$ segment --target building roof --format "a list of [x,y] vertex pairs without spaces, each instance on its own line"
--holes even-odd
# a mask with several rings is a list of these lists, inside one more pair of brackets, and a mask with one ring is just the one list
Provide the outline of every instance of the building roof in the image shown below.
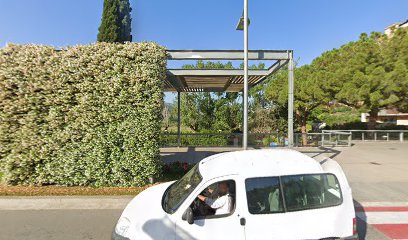
[[398,28],[399,27],[406,27],[408,24],[408,18],[406,21],[402,22],[397,22],[390,25],[385,28],[385,29],[389,29],[395,26]]
[[382,109],[378,112],[378,116],[408,116],[408,113],[404,113],[397,111],[399,110],[393,109]]
[[324,172],[319,162],[318,162],[312,158],[297,151],[289,149],[265,149],[263,150],[255,150],[239,151],[223,153],[211,156],[200,161],[199,166],[200,172],[205,179],[211,179],[217,177],[228,175],[239,174],[249,178],[251,177],[274,176],[293,175],[297,174],[318,173]]
[[[240,69],[167,69],[167,77],[164,86],[164,92],[239,92],[243,90],[244,80],[244,70]],[[248,54],[249,60],[256,60],[275,61],[268,69],[248,70],[248,83],[249,87],[255,86],[287,64],[291,55],[292,50],[251,50]],[[225,60],[243,60],[243,51],[239,50],[168,50],[168,60],[216,60],[220,61]]]

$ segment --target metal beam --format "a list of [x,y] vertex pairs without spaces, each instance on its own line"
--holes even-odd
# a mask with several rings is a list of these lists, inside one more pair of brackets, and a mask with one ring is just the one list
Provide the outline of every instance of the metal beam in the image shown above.
[[[244,70],[242,69],[169,69],[167,70],[168,74],[178,76],[243,76],[244,74]],[[263,76],[267,75],[271,71],[267,69],[262,69],[264,70],[250,70],[249,69],[248,74],[252,76]]]
[[288,64],[289,61],[287,60],[281,60],[276,62],[268,69],[268,73],[263,77],[255,84],[252,86],[250,87],[253,87],[263,82],[266,78],[270,76],[279,70],[287,64]]
[[[244,53],[244,51],[240,50],[167,50],[168,60],[241,60]],[[248,60],[289,60],[288,52],[291,50],[252,50],[248,52]]]
[[294,69],[293,52],[290,52],[290,56],[288,68],[288,145],[290,149],[294,146],[294,136],[293,123],[294,103]]
[[289,60],[281,60],[276,62],[269,68],[268,69],[268,75],[270,75],[277,71],[288,63]]

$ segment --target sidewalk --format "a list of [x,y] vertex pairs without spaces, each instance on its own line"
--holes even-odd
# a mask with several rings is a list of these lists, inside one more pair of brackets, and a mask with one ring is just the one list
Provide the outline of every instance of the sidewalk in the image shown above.
[[66,196],[52,196],[48,197],[0,197],[0,210],[58,210],[81,209],[88,209],[92,210],[105,209],[124,209],[133,197],[134,196],[72,196],[74,197]]

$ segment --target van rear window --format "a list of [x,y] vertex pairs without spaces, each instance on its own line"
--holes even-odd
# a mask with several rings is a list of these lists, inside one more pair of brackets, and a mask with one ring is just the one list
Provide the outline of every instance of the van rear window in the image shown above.
[[273,177],[251,178],[246,180],[246,188],[249,212],[253,214],[261,214],[278,213],[288,211],[297,211],[335,206],[342,204],[342,196],[340,186],[336,177],[332,174],[308,174],[306,175],[296,175],[277,177]]

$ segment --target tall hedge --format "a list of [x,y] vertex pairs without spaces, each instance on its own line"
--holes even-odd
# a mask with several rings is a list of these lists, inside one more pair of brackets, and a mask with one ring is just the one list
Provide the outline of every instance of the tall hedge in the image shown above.
[[0,165],[6,182],[10,184],[33,184],[38,185],[57,184],[61,185],[120,186],[141,185],[150,177],[156,176],[160,172],[159,145],[162,103],[163,99],[162,86],[165,77],[166,61],[165,49],[153,43],[128,43],[124,44],[98,43],[94,45],[70,47],[57,52],[53,47],[29,45],[9,45],[0,50]]

